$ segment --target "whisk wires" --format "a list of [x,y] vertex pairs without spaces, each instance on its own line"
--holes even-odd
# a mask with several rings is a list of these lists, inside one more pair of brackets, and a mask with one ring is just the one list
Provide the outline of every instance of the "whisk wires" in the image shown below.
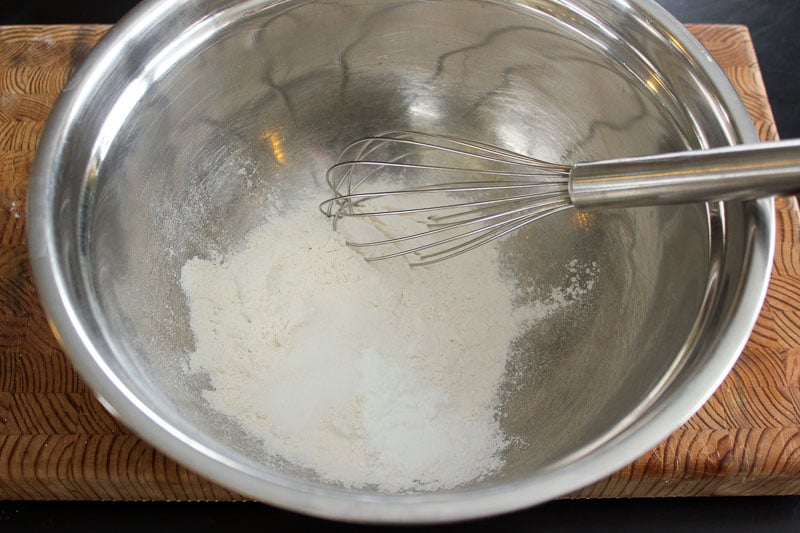
[[[572,207],[568,192],[569,167],[536,159],[477,142],[457,138],[406,131],[391,131],[377,136],[361,139],[349,145],[325,176],[334,195],[319,206],[322,212],[332,218],[335,229],[340,220],[348,217],[369,219],[382,229],[383,238],[368,240],[348,239],[347,244],[365,251],[365,258],[370,261],[406,256],[412,265],[425,265],[443,261],[489,243],[541,218]],[[413,219],[414,223],[400,223],[403,218]]]

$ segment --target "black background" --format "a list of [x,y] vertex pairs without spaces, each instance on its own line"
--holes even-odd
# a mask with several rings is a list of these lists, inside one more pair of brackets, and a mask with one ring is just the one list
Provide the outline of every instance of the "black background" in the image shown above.
[[[800,531],[800,496],[799,497],[704,498],[556,501],[528,510],[490,519],[425,529],[468,531],[719,531]],[[209,503],[15,502],[0,502],[0,531],[36,530],[47,531],[215,531],[223,529],[254,529],[300,528],[307,530],[342,531],[356,527],[301,516],[255,503]],[[657,0],[682,22],[745,24],[750,29],[779,131],[783,138],[800,138],[800,40],[796,37],[800,22],[800,0]],[[131,0],[0,0],[0,24],[114,23],[138,2]]]

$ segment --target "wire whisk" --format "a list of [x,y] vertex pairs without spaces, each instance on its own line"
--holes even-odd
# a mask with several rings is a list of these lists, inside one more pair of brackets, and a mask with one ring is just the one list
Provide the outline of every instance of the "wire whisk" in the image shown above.
[[716,200],[752,199],[800,190],[800,141],[786,141],[582,163],[571,165],[548,162],[475,141],[411,131],[393,131],[355,141],[346,148],[325,176],[334,195],[319,205],[323,213],[332,218],[334,230],[343,218],[366,218],[379,232],[380,238],[348,239],[346,244],[363,250],[368,261],[406,256],[412,265],[429,265],[468,252],[548,216],[574,208],[628,207]]

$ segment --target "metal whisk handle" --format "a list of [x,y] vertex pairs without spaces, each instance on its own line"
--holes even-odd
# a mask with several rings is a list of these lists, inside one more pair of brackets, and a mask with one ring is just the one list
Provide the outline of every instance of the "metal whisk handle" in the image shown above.
[[577,208],[614,207],[627,207],[683,203],[700,201],[752,199],[800,192],[800,140],[792,140],[647,156],[575,164],[570,174],[569,191],[571,200]]

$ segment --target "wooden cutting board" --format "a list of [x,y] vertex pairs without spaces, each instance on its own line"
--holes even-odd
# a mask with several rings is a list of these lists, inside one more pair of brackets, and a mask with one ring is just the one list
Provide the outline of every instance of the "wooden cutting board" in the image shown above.
[[[59,91],[107,27],[101,26],[0,27],[0,498],[48,500],[225,500],[241,498],[182,467],[144,443],[107,413],[72,369],[50,331],[33,286],[28,261],[24,228],[27,185],[32,160],[43,125]],[[659,446],[623,470],[573,495],[579,497],[800,494],[800,246],[800,216],[795,198],[777,201],[777,249],[770,290],[758,323],[741,358],[715,395],[693,418]],[[724,68],[742,96],[763,140],[775,140],[777,135],[750,38],[745,26],[695,26],[690,27]]]

